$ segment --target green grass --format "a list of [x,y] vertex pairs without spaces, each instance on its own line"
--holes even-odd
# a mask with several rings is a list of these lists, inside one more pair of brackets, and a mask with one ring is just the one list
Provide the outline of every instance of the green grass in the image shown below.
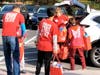
[[80,1],[83,3],[87,5],[88,4],[89,4],[91,8],[97,9],[100,10],[100,2],[96,3],[98,2],[90,1]]

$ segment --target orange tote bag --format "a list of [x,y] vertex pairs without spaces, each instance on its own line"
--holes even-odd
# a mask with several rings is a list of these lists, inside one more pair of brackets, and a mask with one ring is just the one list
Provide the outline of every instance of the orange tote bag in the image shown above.
[[65,42],[66,40],[67,34],[67,30],[65,26],[64,27],[60,27],[59,30],[58,38],[58,42]]
[[92,48],[91,41],[90,40],[90,36],[84,36],[84,45],[85,45],[84,49],[87,50],[91,50]]
[[[53,60],[50,65],[50,75],[63,75],[62,65],[61,64],[57,56],[57,60],[58,61],[55,61]],[[53,59],[55,59],[56,57],[54,55]]]
[[21,62],[24,55],[24,46],[23,39],[22,38],[18,38],[19,45],[20,57],[20,62]]
[[62,45],[60,50],[59,57],[61,60],[64,60],[68,58],[68,52],[69,54],[68,49],[68,47],[66,45]]

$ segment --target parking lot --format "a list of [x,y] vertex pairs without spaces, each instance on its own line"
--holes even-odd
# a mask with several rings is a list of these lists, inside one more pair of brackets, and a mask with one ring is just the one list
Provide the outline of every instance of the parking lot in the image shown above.
[[[25,67],[26,73],[24,74],[20,74],[23,75],[34,75],[36,64],[37,56],[37,52],[34,42],[34,37],[37,35],[35,33],[37,32],[34,30],[28,30],[28,35],[27,39],[25,39],[26,44],[25,47]],[[81,68],[81,64],[77,62],[79,62],[77,59],[76,70],[75,71],[71,71],[70,68],[70,63],[68,62],[62,62],[64,75],[90,75],[88,74],[95,75],[100,75],[100,68],[98,68],[94,67],[89,64],[87,64],[87,69],[86,70],[82,70]],[[6,70],[5,66],[4,59],[1,61],[0,62],[0,75],[6,75]],[[3,57],[2,41],[2,39],[1,35],[0,36],[0,58]],[[42,67],[42,70],[40,75],[44,75],[44,67]],[[1,29],[0,30],[0,34],[1,34]]]
[[[66,61],[61,61],[63,68],[63,75],[90,75],[88,74],[95,75],[100,75],[100,10],[93,9],[88,6],[90,5],[87,5],[87,6],[79,2],[72,3],[67,1],[68,3],[62,1],[62,2],[57,5],[60,5],[63,12],[65,14],[69,15],[70,18],[70,15],[74,15],[74,16],[79,18],[79,21],[81,25],[85,25],[86,26],[85,31],[90,37],[92,45],[92,49],[90,51],[86,51],[85,56],[89,59],[86,59],[86,63],[87,67],[86,70],[82,70],[81,65],[79,58],[76,57],[76,62],[75,71],[71,71],[70,68],[70,64],[69,59],[65,60]],[[21,9],[21,13],[24,15],[25,19],[25,23],[27,30],[28,35],[26,39],[25,37],[25,68],[26,73],[24,74],[21,73],[21,75],[35,75],[35,70],[37,58],[37,50],[34,42],[36,37],[37,27],[38,23],[44,18],[46,18],[48,17],[46,12],[48,7],[48,5],[38,6],[28,5],[24,5],[22,4],[20,5]],[[2,17],[6,12],[11,11],[12,7],[13,4],[5,4],[2,9],[1,7],[0,16],[0,75],[6,75],[6,69],[5,62],[3,54],[2,37],[2,27]],[[44,75],[44,67],[42,67],[40,75]],[[54,7],[56,4],[55,2]],[[75,0],[72,0],[73,1]]]

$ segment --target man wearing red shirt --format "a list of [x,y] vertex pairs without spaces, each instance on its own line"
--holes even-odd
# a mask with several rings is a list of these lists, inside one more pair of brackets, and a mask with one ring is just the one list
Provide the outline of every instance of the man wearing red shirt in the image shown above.
[[44,60],[45,68],[45,75],[49,75],[50,65],[50,61],[52,57],[52,53],[54,53],[56,56],[58,48],[57,47],[57,39],[58,29],[57,25],[53,22],[53,18],[55,13],[55,9],[53,8],[49,8],[47,9],[47,13],[49,17],[50,18],[44,19],[39,23],[38,30],[38,37],[37,41],[38,39],[37,44],[38,54],[38,58],[37,63],[36,70],[35,74],[38,75],[40,74],[40,71]]
[[[22,33],[21,31],[22,35],[19,36],[19,37],[23,37],[25,33],[26,27],[25,29],[25,25],[24,16],[20,13],[20,9],[19,5],[14,5],[13,8],[14,9],[10,12],[4,14],[3,17],[3,23],[2,34],[3,44],[4,52],[5,60],[7,71],[7,75],[20,75],[20,71],[19,56],[19,49],[18,38],[16,37],[18,37],[19,33],[18,35],[17,32],[21,26]],[[13,63],[13,67],[12,65]]]

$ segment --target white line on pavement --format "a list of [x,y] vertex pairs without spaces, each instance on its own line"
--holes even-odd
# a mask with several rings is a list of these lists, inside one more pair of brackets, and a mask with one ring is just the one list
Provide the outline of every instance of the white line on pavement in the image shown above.
[[5,56],[0,57],[0,61],[1,61],[5,58],[4,57]]
[[25,54],[37,53],[37,51],[33,52],[25,52]]
[[38,59],[27,59],[24,61],[36,61]]
[[37,36],[33,36],[32,38],[25,42],[25,44],[27,44],[33,40],[35,40]]

